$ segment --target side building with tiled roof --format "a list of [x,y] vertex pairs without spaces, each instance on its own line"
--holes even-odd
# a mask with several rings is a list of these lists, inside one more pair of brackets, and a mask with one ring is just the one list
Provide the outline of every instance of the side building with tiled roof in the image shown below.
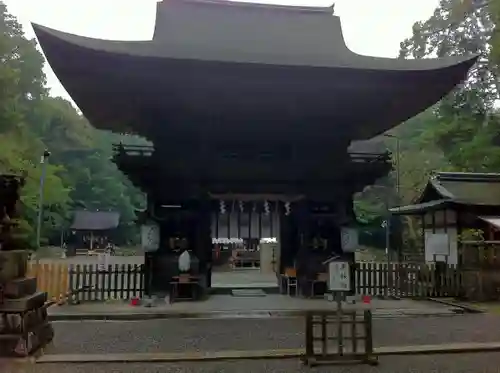
[[498,288],[500,281],[500,173],[462,173],[438,172],[433,174],[423,192],[414,204],[390,209],[393,215],[410,215],[421,219],[422,239],[426,263],[432,264],[449,265],[455,265],[460,274],[463,292],[469,298],[477,300],[499,299],[500,295]]
[[113,211],[100,211],[78,210],[74,212],[73,222],[70,227],[70,240],[72,244],[68,254],[71,255],[83,251],[93,252],[97,250],[103,250],[107,247],[108,243],[112,243],[113,232],[117,229],[120,223],[120,213]]

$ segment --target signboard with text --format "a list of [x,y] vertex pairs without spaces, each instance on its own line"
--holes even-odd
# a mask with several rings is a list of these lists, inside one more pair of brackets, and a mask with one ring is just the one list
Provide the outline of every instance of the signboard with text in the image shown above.
[[338,261],[333,261],[329,263],[329,281],[328,285],[330,291],[340,291],[347,292],[351,290],[350,266],[350,262]]
[[437,255],[440,256],[448,256],[450,253],[450,241],[449,237],[447,233],[437,233],[425,232],[425,246],[426,252],[430,253],[433,256]]

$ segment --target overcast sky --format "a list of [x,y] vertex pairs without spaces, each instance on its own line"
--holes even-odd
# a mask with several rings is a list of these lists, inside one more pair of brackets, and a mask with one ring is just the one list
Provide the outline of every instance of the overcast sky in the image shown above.
[[[30,21],[71,33],[95,38],[125,40],[147,40],[152,38],[155,16],[156,0],[3,0],[12,14],[18,16],[28,36],[33,37]],[[335,13],[341,18],[344,35],[349,48],[357,53],[374,56],[393,57],[397,55],[400,41],[411,35],[411,28],[414,22],[429,18],[440,0],[336,0]],[[258,2],[281,4],[319,6],[330,6],[334,0],[259,0]],[[69,98],[66,92],[48,66],[46,70],[49,86],[53,95],[60,95]]]

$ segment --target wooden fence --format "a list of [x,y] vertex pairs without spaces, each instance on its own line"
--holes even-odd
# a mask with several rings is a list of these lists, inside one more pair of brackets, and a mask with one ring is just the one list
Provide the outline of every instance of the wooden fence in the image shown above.
[[144,265],[123,265],[110,265],[105,268],[100,268],[96,265],[73,265],[69,267],[69,289],[75,293],[74,299],[78,301],[103,301],[115,299],[130,299],[134,297],[142,297],[144,290]]
[[[144,292],[144,265],[111,265],[105,268],[100,268],[96,265],[69,265],[62,263],[52,264],[39,264],[38,271],[35,264],[31,264],[29,268],[30,274],[38,277],[39,290],[48,292],[50,297],[58,297],[62,294],[69,293],[74,294],[73,298],[78,301],[104,301],[114,299],[129,299],[142,296]],[[457,297],[464,295],[463,273],[454,266],[449,265],[438,271],[434,265],[416,264],[356,263],[355,273],[356,293],[364,295],[377,296],[391,296],[416,298],[437,297]]]
[[68,266],[63,264],[55,263],[48,264],[48,263],[38,264],[31,262],[28,265],[28,276],[37,278],[37,287],[39,290],[47,292],[49,299],[58,299],[66,294],[70,288],[69,283],[69,275]]
[[356,263],[355,275],[356,293],[365,295],[376,296],[391,296],[416,298],[437,297],[458,297],[464,295],[462,272],[454,265],[449,265],[438,268],[433,264],[413,264],[405,263],[397,264],[375,263]]

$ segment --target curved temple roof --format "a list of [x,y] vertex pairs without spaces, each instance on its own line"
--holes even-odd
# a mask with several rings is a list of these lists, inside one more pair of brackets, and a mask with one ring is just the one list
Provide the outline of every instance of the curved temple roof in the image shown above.
[[[332,15],[332,8],[311,8],[263,5],[223,1],[177,0],[158,3],[154,40],[136,42],[99,40],[68,34],[34,24],[34,30],[49,62],[62,83],[87,117],[96,127],[120,131],[130,130],[150,138],[158,131],[157,125],[165,126],[172,122],[194,122],[216,117],[219,122],[229,125],[244,117],[254,130],[255,122],[275,120],[285,126],[306,121],[308,130],[316,125],[341,126],[345,136],[354,139],[367,139],[385,131],[434,104],[464,78],[476,57],[454,57],[439,59],[409,60],[368,57],[353,53],[345,45],[339,18]],[[304,129],[293,125],[297,135]],[[244,123],[237,130],[244,130]]]

